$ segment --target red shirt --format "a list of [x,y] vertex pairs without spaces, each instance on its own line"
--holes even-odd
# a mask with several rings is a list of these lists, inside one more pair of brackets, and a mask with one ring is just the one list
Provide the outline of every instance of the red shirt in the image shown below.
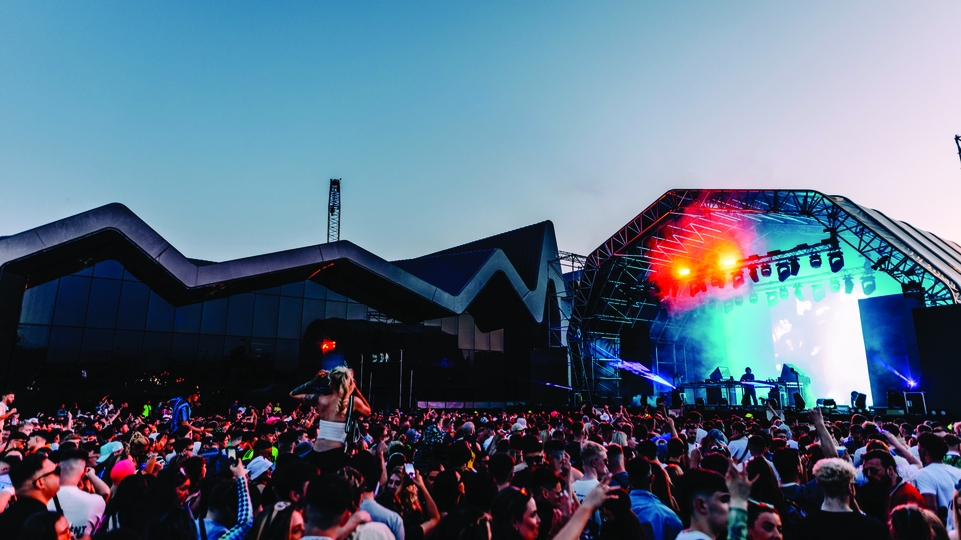
[[889,516],[892,510],[898,506],[906,504],[912,504],[925,509],[925,502],[923,497],[919,491],[911,484],[902,480],[900,484],[890,493],[887,506],[886,513]]

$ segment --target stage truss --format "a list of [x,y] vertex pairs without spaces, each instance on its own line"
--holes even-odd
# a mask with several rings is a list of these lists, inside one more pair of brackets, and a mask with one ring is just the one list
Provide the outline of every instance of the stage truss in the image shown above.
[[[715,238],[736,238],[753,223],[764,223],[764,230],[811,235],[813,242],[736,261],[739,269],[767,262],[772,265],[796,257],[838,249],[838,243],[849,246],[865,259],[863,267],[849,268],[837,276],[849,279],[881,271],[900,283],[905,296],[914,296],[925,307],[960,303],[961,246],[859,206],[844,197],[830,196],[814,191],[782,190],[671,190],[662,196],[587,257],[573,289],[573,312],[568,331],[573,389],[583,399],[620,395],[619,338],[622,329],[629,328],[642,321],[649,325],[655,354],[659,344],[684,341],[684,328],[698,312],[690,311],[680,317],[668,315],[662,304],[665,293],[648,279],[661,266],[670,264],[678,257],[699,258],[710,256],[709,247]],[[655,357],[652,375],[656,379],[659,371],[668,379],[682,368],[683,359]],[[769,293],[782,284],[752,284],[755,293]],[[792,284],[804,284],[803,280],[793,280]]]

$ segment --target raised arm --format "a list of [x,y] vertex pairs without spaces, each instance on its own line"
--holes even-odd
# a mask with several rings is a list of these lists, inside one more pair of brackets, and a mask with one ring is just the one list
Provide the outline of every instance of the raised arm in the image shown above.
[[839,457],[836,445],[833,437],[830,433],[825,425],[821,411],[817,408],[813,408],[809,412],[811,420],[818,434],[819,442],[825,458],[835,458]]
[[883,434],[887,439],[891,446],[894,446],[898,453],[910,463],[919,467],[919,468],[923,467],[923,463],[914,455],[897,435],[888,431],[882,431]]
[[422,523],[421,526],[425,536],[429,536],[439,522],[441,518],[439,511],[429,491],[426,487],[419,471],[416,471],[413,479],[414,483],[418,488],[424,498],[425,506],[424,510],[428,520]]

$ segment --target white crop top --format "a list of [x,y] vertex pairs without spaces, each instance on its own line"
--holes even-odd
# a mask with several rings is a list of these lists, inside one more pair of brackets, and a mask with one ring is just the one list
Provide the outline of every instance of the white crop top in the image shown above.
[[322,420],[318,420],[318,439],[329,440],[342,443],[346,443],[347,438],[346,429],[346,422],[333,422]]

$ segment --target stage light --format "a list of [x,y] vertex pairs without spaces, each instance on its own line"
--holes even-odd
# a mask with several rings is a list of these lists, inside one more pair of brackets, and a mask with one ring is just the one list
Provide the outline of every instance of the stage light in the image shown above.
[[830,268],[833,273],[839,272],[844,266],[844,262],[843,253],[839,250],[828,253],[828,259]]
[[730,258],[726,258],[721,261],[721,264],[722,268],[732,268],[734,267],[736,263],[736,259]]
[[749,297],[749,300],[751,304],[756,304],[758,301],[758,297],[757,293],[752,292]]
[[790,297],[788,289],[785,287],[781,287],[779,290],[779,295],[781,300],[786,300]]
[[861,279],[862,290],[865,295],[869,295],[873,294],[876,290],[876,282],[874,276],[868,275],[864,275]]
[[732,274],[732,284],[734,289],[737,289],[744,285],[745,281],[742,270]]
[[853,279],[849,276],[845,276],[843,280],[844,282],[844,289],[846,294],[852,294],[854,287]]
[[830,290],[832,293],[836,293],[840,292],[840,283],[837,279],[832,279],[830,282]]
[[786,281],[791,275],[791,269],[789,263],[786,261],[781,261],[776,264],[776,267],[778,275],[778,281],[782,282]]
[[740,307],[741,306],[743,305],[744,301],[743,297],[739,297],[736,297],[734,301],[735,305]]
[[819,302],[825,298],[826,292],[824,286],[821,284],[812,284],[812,297],[815,302]]
[[725,285],[726,281],[724,277],[720,275],[715,275],[711,277],[711,285],[716,288],[723,289]]
[[680,277],[684,277],[690,275],[691,271],[689,268],[685,268],[683,267],[678,270],[678,274]]
[[810,267],[814,269],[820,268],[822,264],[822,259],[819,253],[815,253],[810,256],[809,261]]
[[770,265],[770,264],[765,263],[760,266],[761,271],[761,275],[764,277],[771,277],[772,273],[772,269]]
[[791,276],[797,276],[800,268],[800,264],[796,256],[789,259],[789,264],[790,272]]
[[794,288],[794,294],[797,300],[803,302],[804,300],[803,292],[802,287],[801,285],[796,285]]
[[749,275],[752,280],[754,283],[758,283],[759,279],[758,270],[756,265],[751,265],[749,268]]
[[910,378],[907,382],[908,387],[910,388],[914,388],[917,386],[917,382],[911,379]]
[[778,302],[778,294],[772,290],[767,293],[767,302],[769,308],[774,307]]

